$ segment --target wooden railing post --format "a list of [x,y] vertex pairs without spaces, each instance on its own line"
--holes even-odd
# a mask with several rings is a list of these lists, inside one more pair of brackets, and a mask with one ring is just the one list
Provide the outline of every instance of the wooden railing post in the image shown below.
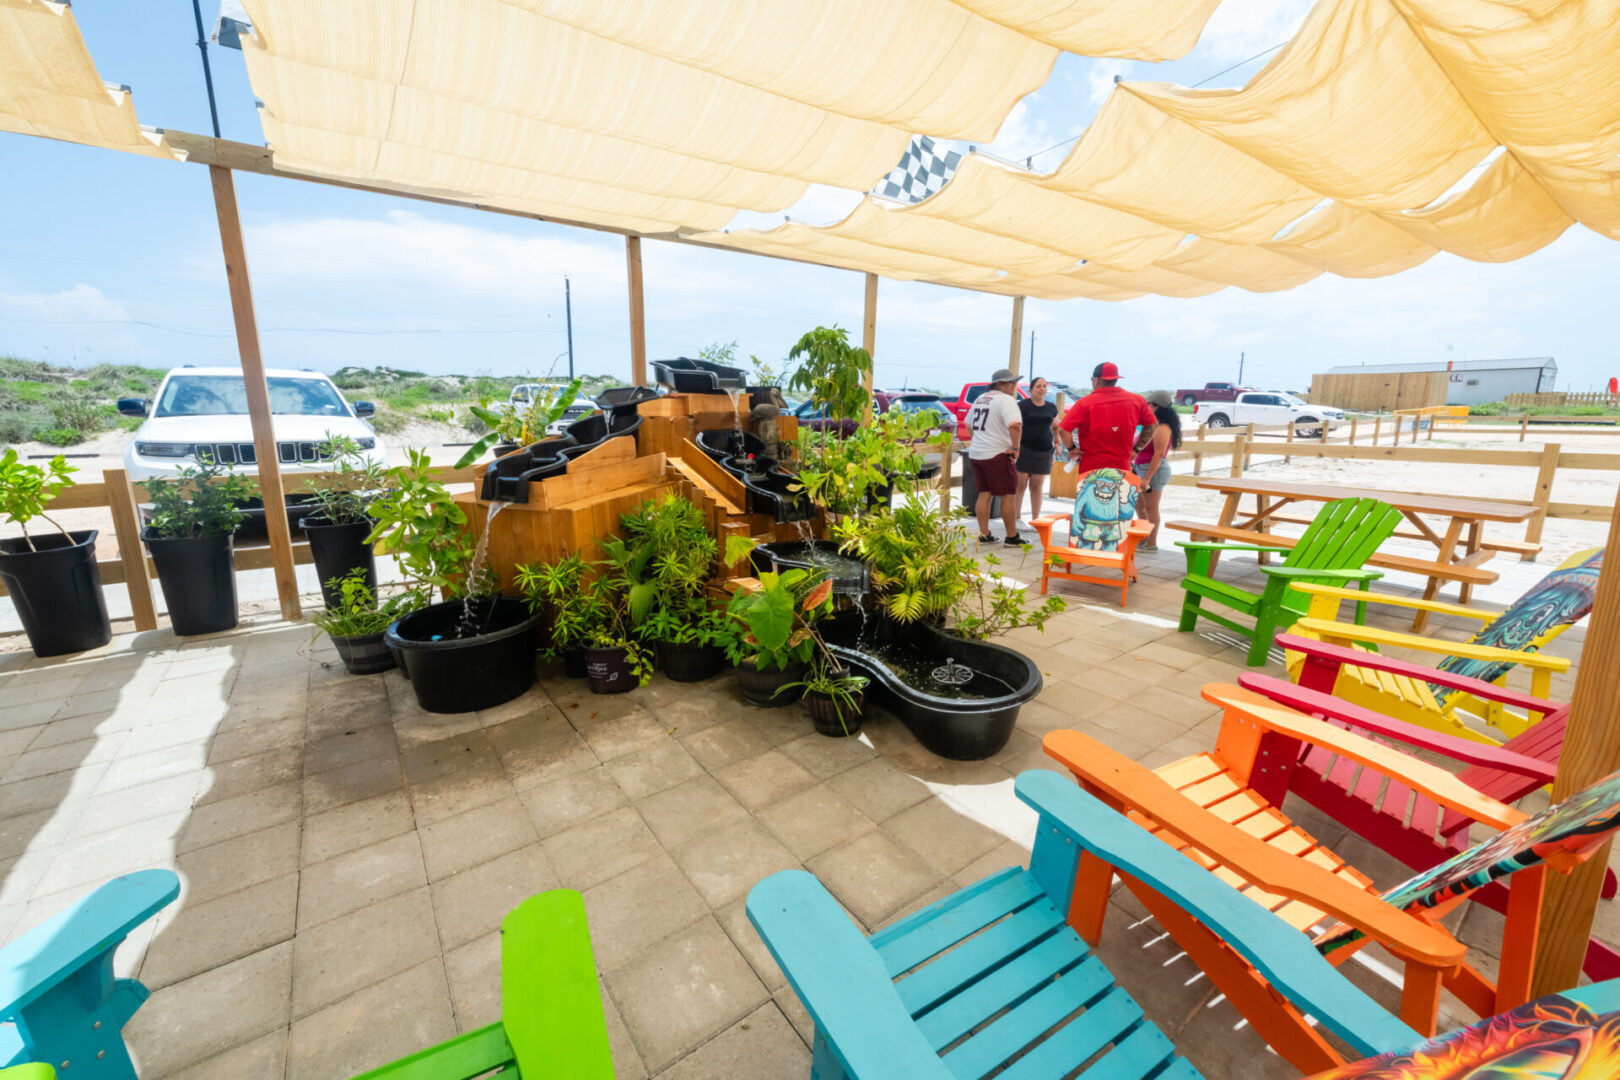
[[1351,417],[1350,426],[1347,445],[1353,446],[1356,440],[1358,421],[1358,417]]
[[107,469],[102,476],[112,515],[115,535],[125,573],[125,581],[137,631],[149,631],[157,629],[156,615],[144,548],[141,541],[138,507],[127,472],[122,469]]
[[1520,443],[1526,441],[1529,415],[1526,413],[1521,415],[1521,420],[1519,438]]
[[1375,415],[1375,421],[1372,436],[1372,446],[1378,445],[1380,431],[1381,427],[1382,419],[1381,413]]
[[[1558,443],[1549,443],[1544,445],[1541,462],[1532,501],[1538,511],[1526,522],[1525,543],[1540,544],[1549,505],[1551,501],[1551,491],[1556,474],[1562,445]],[[1521,561],[1534,561],[1535,555],[1527,552],[1521,555]]]
[[1244,471],[1251,467],[1251,463],[1249,453],[1255,437],[1255,424],[1251,422],[1246,425],[1243,440],[1243,459],[1242,464]]
[[[863,348],[867,351],[869,358],[875,357],[875,336],[877,309],[878,283],[878,274],[868,272],[865,276],[863,331]],[[865,402],[863,413],[863,423],[868,425],[872,423],[874,408],[874,387],[875,359],[865,373],[864,380]]]
[[1233,449],[1230,473],[1232,477],[1243,477],[1247,455],[1247,436],[1239,435],[1234,437],[1232,444]]
[[1429,424],[1427,433],[1425,437],[1426,441],[1432,441],[1435,427],[1439,419],[1439,413],[1429,413]]
[[[1294,442],[1296,431],[1297,420],[1291,418],[1287,425],[1285,442],[1290,446]],[[1285,464],[1291,463],[1291,455],[1285,452],[1284,459]]]
[[1325,416],[1322,420],[1320,434],[1320,442],[1324,445],[1328,443],[1331,429],[1331,420]]
[[625,236],[626,249],[631,355],[631,382],[635,387],[647,384],[644,297],[640,236]]
[[[1612,570],[1600,574],[1551,797],[1555,802],[1565,799],[1620,767],[1620,572]],[[1532,997],[1573,988],[1579,981],[1601,886],[1608,866],[1611,842],[1606,841],[1592,856],[1567,875],[1549,874],[1541,913],[1531,992]],[[1619,502],[1611,517],[1608,546],[1620,545],[1620,506]]]
[[[1203,456],[1201,452],[1195,452],[1193,455],[1194,466],[1192,475],[1197,476],[1201,474],[1202,460]],[[1201,445],[1205,437],[1206,424],[1201,422],[1198,426],[1195,437],[1197,442]]]
[[948,513],[950,507],[952,474],[955,457],[954,438],[951,444],[943,449],[941,456],[941,469],[939,479],[939,503],[941,514]]
[[1415,413],[1412,417],[1412,422],[1411,443],[1415,444],[1418,439],[1421,415]]

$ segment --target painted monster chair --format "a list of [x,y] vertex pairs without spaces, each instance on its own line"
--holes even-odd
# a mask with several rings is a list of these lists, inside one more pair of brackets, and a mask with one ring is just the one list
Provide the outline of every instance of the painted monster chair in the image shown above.
[[[1620,776],[1533,818],[1475,792],[1442,769],[1238,687],[1211,684],[1203,695],[1225,711],[1216,749],[1151,771],[1096,740],[1073,730],[1049,733],[1043,746],[1090,790],[1151,828],[1162,839],[1304,932],[1313,932],[1324,919],[1345,924],[1365,936],[1332,951],[1335,963],[1372,938],[1404,964],[1401,1018],[1422,1032],[1435,1031],[1442,987],[1481,1017],[1515,1007],[1527,1000],[1546,865],[1566,872],[1620,823]],[[1467,868],[1460,877],[1444,879],[1442,894],[1413,908],[1402,892],[1379,895],[1369,879],[1315,839],[1279,809],[1305,743],[1332,748],[1342,756],[1402,783],[1447,808],[1460,810],[1502,834],[1424,873]],[[1318,1067],[1311,1031],[1280,1022],[1268,1005],[1270,990],[1222,943],[1211,942],[1174,910],[1157,910],[1152,897],[1138,897],[1280,1054],[1305,1071]],[[1498,975],[1494,982],[1466,962],[1466,948],[1436,921],[1478,889],[1502,878],[1512,869]],[[1551,821],[1562,829],[1573,804],[1583,808],[1576,828],[1551,840],[1537,831]]]
[[144,985],[133,979],[117,978],[113,969],[113,955],[129,933],[175,899],[179,891],[179,877],[169,870],[149,869],[118,877],[0,949],[0,1066],[25,1066],[10,1077],[49,1076],[52,1065],[71,1077],[92,1080],[135,1080],[136,1072],[123,1040],[122,1029],[149,995]]
[[[1326,503],[1292,548],[1237,544],[1176,541],[1187,553],[1187,572],[1182,583],[1185,594],[1178,630],[1191,633],[1201,617],[1235,632],[1250,640],[1247,664],[1257,667],[1266,663],[1275,632],[1287,629],[1306,612],[1306,597],[1288,586],[1295,582],[1345,585],[1356,582],[1363,589],[1382,573],[1362,568],[1403,518],[1395,508],[1373,499],[1344,499]],[[1284,556],[1280,566],[1259,565],[1267,580],[1263,592],[1255,593],[1213,577],[1213,556],[1228,551],[1270,552]],[[1204,608],[1205,601],[1235,610],[1253,620],[1252,627]]]
[[[1503,686],[1516,666],[1529,669],[1531,696],[1548,699],[1553,674],[1569,670],[1567,659],[1540,654],[1541,649],[1590,613],[1603,560],[1602,548],[1577,554],[1551,572],[1500,614],[1441,602],[1297,583],[1293,587],[1310,598],[1306,620],[1297,627],[1306,635],[1359,646],[1397,647],[1443,656],[1434,671]],[[1517,713],[1492,700],[1469,694],[1430,677],[1395,675],[1346,664],[1340,670],[1335,695],[1390,716],[1450,734],[1496,743],[1519,735],[1543,717],[1541,712]],[[1344,600],[1398,606],[1478,621],[1482,626],[1464,644],[1385,630],[1369,631],[1337,621],[1338,608]],[[1290,663],[1290,671],[1297,679],[1298,663]],[[1495,738],[1484,725],[1497,729]]]
[[[1120,606],[1125,606],[1130,583],[1136,579],[1135,549],[1151,531],[1151,523],[1134,518],[1135,507],[1143,482],[1136,474],[1113,469],[1090,470],[1080,479],[1073,510],[1068,523],[1068,543],[1054,544],[1052,536],[1055,524],[1065,519],[1060,515],[1042,516],[1031,521],[1044,549],[1040,592],[1046,594],[1051,577],[1120,588]],[[1118,571],[1119,578],[1078,572],[1076,566]]]

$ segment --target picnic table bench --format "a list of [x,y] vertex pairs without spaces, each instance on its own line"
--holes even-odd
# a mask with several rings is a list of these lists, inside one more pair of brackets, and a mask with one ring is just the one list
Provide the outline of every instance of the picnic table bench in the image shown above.
[[[1367,560],[1368,565],[1415,574],[1428,579],[1423,596],[1432,601],[1444,582],[1457,582],[1462,603],[1469,601],[1474,586],[1493,584],[1499,575],[1481,566],[1503,551],[1533,555],[1540,552],[1540,545],[1483,537],[1485,522],[1523,523],[1539,511],[1531,504],[1277,481],[1247,477],[1201,479],[1196,486],[1226,495],[1217,524],[1183,521],[1165,522],[1167,528],[1214,540],[1292,548],[1295,539],[1271,532],[1265,527],[1274,523],[1306,523],[1310,520],[1280,512],[1290,504],[1350,498],[1372,498],[1398,509],[1413,528],[1394,535],[1434,543],[1437,553],[1433,560],[1378,551]],[[1239,516],[1243,497],[1254,496],[1256,508],[1249,516]],[[1413,630],[1422,630],[1428,615],[1419,610],[1414,617]],[[1425,517],[1448,519],[1442,534]]]

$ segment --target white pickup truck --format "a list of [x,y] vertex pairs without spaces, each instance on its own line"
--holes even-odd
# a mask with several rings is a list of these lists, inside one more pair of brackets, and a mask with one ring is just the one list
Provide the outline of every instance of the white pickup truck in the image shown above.
[[1193,420],[1212,428],[1247,425],[1252,422],[1257,427],[1280,426],[1296,421],[1296,434],[1311,438],[1320,435],[1322,422],[1325,418],[1330,424],[1344,421],[1345,415],[1341,409],[1309,404],[1291,395],[1280,392],[1248,391],[1238,394],[1232,402],[1201,402],[1194,406]]

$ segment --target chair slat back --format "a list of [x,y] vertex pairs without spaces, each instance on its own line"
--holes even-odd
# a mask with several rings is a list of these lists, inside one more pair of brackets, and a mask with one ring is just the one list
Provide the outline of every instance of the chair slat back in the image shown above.
[[506,1035],[523,1075],[566,1077],[582,1080],[610,1080],[614,1075],[594,957],[591,948],[582,896],[576,891],[559,889],[535,895],[511,911],[502,922],[502,1017]]

